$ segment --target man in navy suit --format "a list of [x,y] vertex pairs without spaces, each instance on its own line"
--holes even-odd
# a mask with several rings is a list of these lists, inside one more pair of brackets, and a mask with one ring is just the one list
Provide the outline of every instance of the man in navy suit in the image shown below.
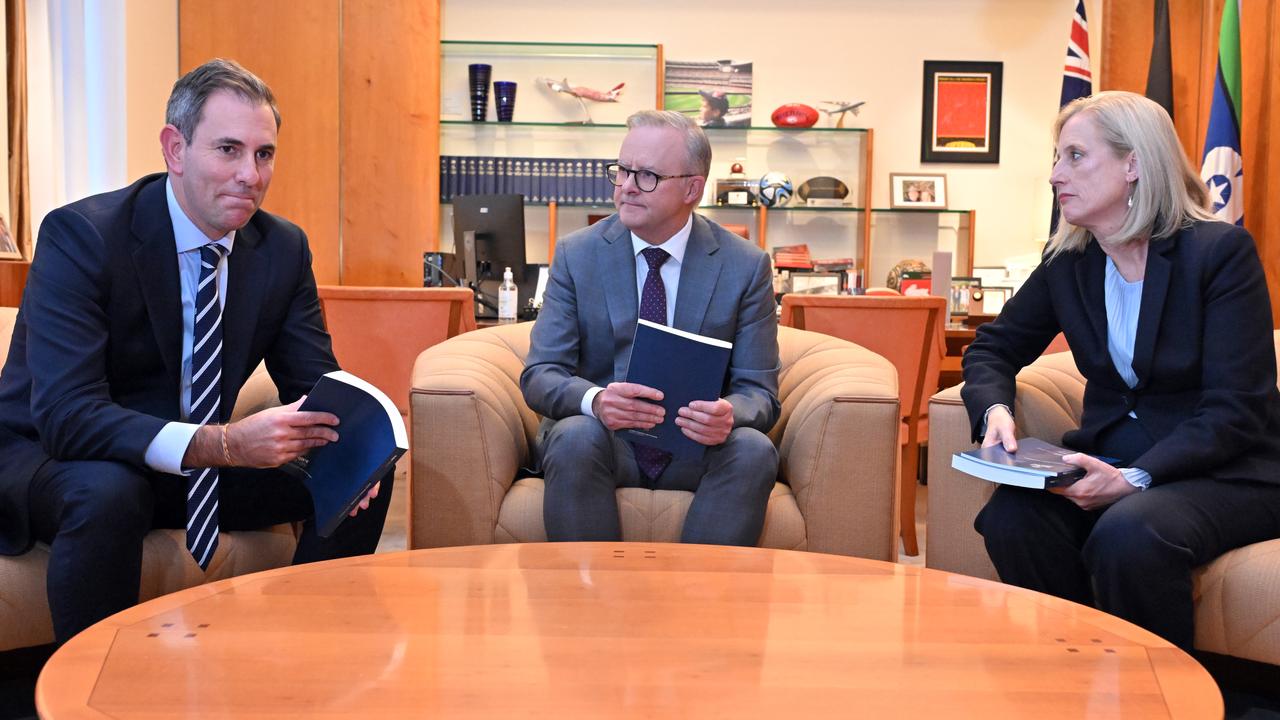
[[[37,539],[51,545],[47,588],[58,642],[138,600],[143,538],[154,527],[187,528],[192,561],[204,569],[214,560],[219,530],[249,529],[308,518],[293,561],[300,562],[373,552],[381,532],[391,489],[385,484],[360,502],[362,511],[326,540],[316,536],[306,487],[275,468],[316,446],[338,439],[336,416],[298,411],[299,399],[323,373],[338,369],[321,317],[306,236],[297,226],[259,210],[272,176],[279,119],[273,96],[263,81],[231,61],[214,60],[184,75],[173,88],[160,138],[168,173],[147,176],[125,189],[80,200],[50,213],[44,221],[0,384],[0,553],[21,554]],[[228,424],[242,384],[263,359],[286,405],[266,410]]]
[[[693,212],[702,198],[712,154],[705,134],[689,119],[676,112],[644,111],[631,115],[617,163],[608,167],[618,213],[559,242],[521,381],[525,402],[545,418],[537,444],[545,479],[544,522],[550,540],[621,540],[615,488],[628,486],[695,491],[682,532],[682,542],[754,545],[759,539],[778,461],[775,447],[766,435],[779,415],[777,326],[770,262],[765,252]],[[672,460],[641,446],[633,446],[614,432],[626,428],[650,429],[664,419],[660,390],[625,382],[636,323],[641,318],[734,343],[720,399],[694,402],[680,410],[674,421],[684,434],[708,448],[700,460]]]

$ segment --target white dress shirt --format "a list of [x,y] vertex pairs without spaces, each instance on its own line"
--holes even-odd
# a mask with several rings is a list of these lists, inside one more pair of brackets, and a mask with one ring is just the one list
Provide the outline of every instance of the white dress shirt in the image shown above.
[[[631,233],[635,261],[637,292],[637,308],[642,297],[644,284],[649,272],[648,263],[639,255],[643,250],[652,247],[661,248],[671,256],[660,268],[660,276],[665,286],[666,302],[666,324],[672,327],[674,320],[674,312],[678,292],[680,271],[691,233],[692,223],[691,213],[684,226],[671,237],[662,243],[653,245],[638,237],[635,233]],[[582,414],[595,417],[591,407],[595,396],[605,388],[593,387],[584,394],[580,406]]]
[[[196,297],[201,265],[200,248],[210,243],[210,239],[194,225],[179,205],[169,183],[166,179],[166,196],[176,244],[180,283],[183,327],[180,387],[181,415],[184,420],[188,419],[191,405],[191,371],[195,319]],[[187,475],[182,466],[182,459],[199,425],[183,422],[171,422],[166,424],[150,443],[145,453],[144,461],[152,470],[179,475]],[[229,254],[233,250],[235,230],[215,242],[227,250],[217,268],[218,297],[220,308],[225,306]]]

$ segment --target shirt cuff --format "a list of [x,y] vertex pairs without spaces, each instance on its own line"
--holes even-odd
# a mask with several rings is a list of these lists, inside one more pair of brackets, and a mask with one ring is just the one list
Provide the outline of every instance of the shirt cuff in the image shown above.
[[1151,475],[1146,471],[1139,468],[1120,468],[1121,472],[1127,482],[1136,487],[1143,490],[1147,489],[1150,485],[1152,481]]
[[996,408],[1003,408],[1010,414],[1011,418],[1013,414],[1011,407],[1001,403],[997,403],[990,406],[984,413],[983,420],[979,434],[981,436],[985,436],[987,428],[987,418],[992,410]]
[[591,417],[595,417],[592,407],[593,399],[605,389],[597,386],[589,389],[584,395],[580,403],[580,409],[582,414]]
[[182,460],[195,433],[201,426],[195,424],[176,422],[168,422],[153,439],[145,451],[144,462],[150,468],[159,472],[184,476],[189,473],[182,468]]

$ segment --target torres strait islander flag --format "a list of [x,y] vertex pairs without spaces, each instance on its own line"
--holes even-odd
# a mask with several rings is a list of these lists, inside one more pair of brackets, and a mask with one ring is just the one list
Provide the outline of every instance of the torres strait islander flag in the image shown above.
[[1219,219],[1243,226],[1244,211],[1242,190],[1243,172],[1240,137],[1241,65],[1239,25],[1239,6],[1237,0],[1228,0],[1224,5],[1220,28],[1217,70],[1202,163],[1201,178],[1209,188],[1213,212]]

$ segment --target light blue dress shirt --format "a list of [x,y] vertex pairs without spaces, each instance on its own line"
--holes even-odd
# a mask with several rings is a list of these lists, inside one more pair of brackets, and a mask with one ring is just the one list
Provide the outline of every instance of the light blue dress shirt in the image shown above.
[[[175,237],[180,281],[183,328],[180,398],[182,419],[186,420],[190,412],[191,367],[195,318],[196,295],[201,265],[200,248],[212,241],[191,222],[178,203],[170,185],[170,181],[166,179],[166,199]],[[152,470],[179,475],[187,474],[182,467],[182,459],[199,425],[183,422],[171,422],[166,424],[150,443],[145,453],[144,461]],[[215,242],[226,249],[217,269],[218,296],[220,308],[225,306],[229,254],[233,250],[235,230]]]
[[[665,286],[666,300],[666,324],[671,327],[674,322],[674,312],[678,292],[680,272],[691,233],[692,223],[691,213],[685,225],[670,238],[659,245],[652,245],[631,232],[635,262],[638,303],[643,294],[643,288],[649,272],[648,263],[640,255],[642,250],[652,247],[658,247],[666,251],[671,257],[659,268],[660,276]],[[580,404],[582,414],[594,417],[591,407],[594,397],[604,388],[594,386],[585,393]]]
[[[1105,300],[1107,319],[1108,350],[1114,366],[1121,377],[1130,388],[1136,386],[1138,379],[1132,367],[1134,348],[1144,282],[1140,280],[1131,282],[1125,280],[1111,258],[1107,256],[1105,275]],[[1121,472],[1130,484],[1143,489],[1147,488],[1152,480],[1150,474],[1140,468],[1122,468]],[[1136,419],[1136,414],[1131,410],[1129,417]]]

